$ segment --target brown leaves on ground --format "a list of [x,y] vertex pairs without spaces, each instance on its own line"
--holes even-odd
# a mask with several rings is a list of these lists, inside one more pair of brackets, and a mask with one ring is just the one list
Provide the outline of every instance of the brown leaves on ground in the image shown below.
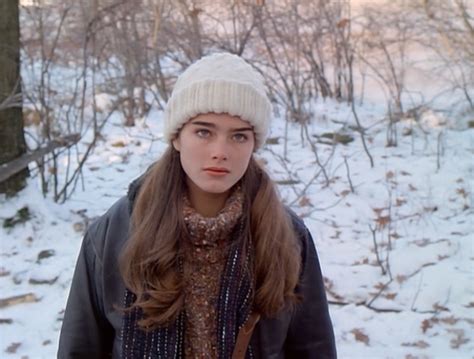
[[121,140],[119,140],[111,144],[112,147],[119,147],[121,148],[126,146],[125,142]]
[[451,348],[456,349],[457,349],[462,345],[467,343],[471,340],[469,338],[465,337],[465,331],[462,329],[448,329],[447,331],[454,334],[456,336],[450,340],[450,344]]
[[21,344],[20,342],[13,342],[7,347],[5,351],[8,353],[13,354],[15,354],[17,350]]
[[386,208],[372,208],[372,209],[376,215],[376,219],[375,220],[377,229],[380,230],[382,230],[390,223],[391,219],[389,215],[382,215],[382,213]]
[[39,302],[39,300],[34,293],[26,293],[28,294],[19,295],[11,297],[5,298],[0,299],[0,308],[3,308],[18,304]]
[[438,312],[444,311],[448,311],[449,313],[450,309],[442,305],[437,302],[433,304],[433,309]]
[[390,222],[391,219],[390,216],[379,216],[375,221],[377,224],[378,229],[381,230],[385,228]]
[[0,267],[0,277],[2,277],[10,275],[11,272],[5,269],[4,267]]
[[389,300],[391,300],[395,299],[395,298],[397,295],[397,293],[387,293],[384,295],[382,296]]
[[408,277],[409,276],[403,275],[396,275],[395,280],[400,284],[406,281]]
[[395,177],[395,173],[392,171],[388,171],[385,176],[387,181],[393,179]]
[[424,334],[430,329],[433,327],[433,323],[432,319],[435,319],[433,318],[429,319],[426,319],[422,321],[421,327],[422,331]]
[[462,198],[466,199],[468,196],[468,192],[463,188],[458,188],[457,190],[456,188],[456,193],[462,197]]
[[406,342],[401,344],[402,346],[409,347],[414,347],[424,349],[430,346],[428,343],[422,340],[418,340],[418,341],[410,343],[408,343]]
[[344,299],[342,296],[335,292],[334,287],[334,283],[329,278],[325,277],[323,277],[324,284],[326,292],[330,295],[336,300],[338,301],[342,301]]
[[365,345],[369,345],[369,339],[368,335],[365,334],[362,329],[359,328],[355,328],[351,330],[351,333],[354,334],[355,340],[364,343]]
[[397,207],[399,207],[407,203],[407,200],[403,198],[399,197],[400,198],[396,198],[395,205]]
[[307,196],[303,196],[299,201],[299,206],[302,207],[308,206],[312,206],[312,204],[310,200]]
[[351,193],[351,191],[346,189],[346,190],[341,191],[339,195],[343,197],[345,197]]
[[409,190],[413,192],[413,191],[417,191],[417,188],[411,184],[409,184]]

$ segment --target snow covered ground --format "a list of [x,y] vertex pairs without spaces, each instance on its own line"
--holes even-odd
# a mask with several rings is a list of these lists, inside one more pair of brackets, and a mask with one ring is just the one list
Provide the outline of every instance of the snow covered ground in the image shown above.
[[[346,105],[328,101],[314,104],[315,117],[310,125],[303,146],[301,126],[289,125],[287,145],[284,140],[285,126],[283,120],[277,118],[272,128],[271,141],[258,155],[279,183],[283,198],[303,218],[313,234],[326,280],[339,356],[346,358],[472,358],[474,354],[474,225],[473,221],[474,129],[460,130],[434,113],[426,112],[418,124],[407,119],[397,124],[398,147],[386,147],[386,126],[381,108],[367,104],[359,109],[359,115],[368,131],[366,135],[369,149],[375,164],[372,169],[358,134],[350,130],[354,118]],[[70,200],[60,205],[42,196],[37,178],[31,178],[26,189],[13,199],[0,198],[0,223],[16,221],[19,209],[29,219],[10,228],[0,227],[0,358],[54,358],[56,353],[61,320],[78,251],[86,226],[126,192],[128,184],[145,170],[163,151],[166,145],[161,138],[161,113],[152,111],[145,120],[140,120],[134,128],[123,128],[120,115],[114,115],[104,131],[104,137],[85,165],[83,189],[80,185]],[[355,137],[351,143],[333,146],[323,133],[341,131]],[[308,141],[309,137],[316,146],[316,153]]]

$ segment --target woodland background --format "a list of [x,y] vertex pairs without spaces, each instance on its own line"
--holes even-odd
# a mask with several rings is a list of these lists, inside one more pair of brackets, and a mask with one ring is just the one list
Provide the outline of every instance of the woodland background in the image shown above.
[[221,50],[241,55],[265,77],[275,112],[271,136],[258,155],[278,182],[283,200],[303,218],[313,234],[323,269],[341,358],[471,358],[474,351],[473,189],[474,117],[474,3],[466,0],[359,1],[301,0],[126,0],[39,0],[19,1],[3,0],[0,9],[0,187],[0,241],[0,351],[4,357],[54,357],[58,332],[78,250],[86,227],[126,191],[127,185],[150,165],[167,147],[162,137],[162,112],[178,74],[200,56]]

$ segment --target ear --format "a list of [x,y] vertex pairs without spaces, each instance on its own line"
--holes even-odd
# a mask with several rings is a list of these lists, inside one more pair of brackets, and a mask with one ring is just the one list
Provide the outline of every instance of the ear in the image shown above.
[[172,139],[172,144],[174,148],[177,152],[180,152],[180,141],[179,136],[177,137],[173,140]]

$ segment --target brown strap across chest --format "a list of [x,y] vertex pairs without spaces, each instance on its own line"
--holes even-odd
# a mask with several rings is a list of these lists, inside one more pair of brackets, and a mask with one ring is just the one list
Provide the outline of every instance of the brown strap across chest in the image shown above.
[[238,334],[235,346],[232,357],[232,359],[244,359],[252,334],[257,323],[260,319],[260,314],[252,312],[248,319],[240,330]]

